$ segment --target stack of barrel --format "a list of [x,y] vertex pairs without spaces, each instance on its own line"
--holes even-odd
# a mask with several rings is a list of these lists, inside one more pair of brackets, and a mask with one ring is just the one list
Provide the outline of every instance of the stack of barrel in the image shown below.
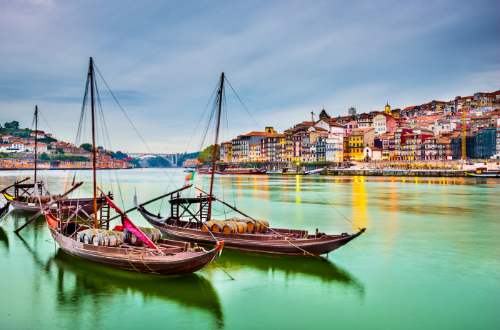
[[[161,237],[161,233],[158,229],[149,227],[139,227],[139,228],[152,242],[157,243]],[[124,232],[124,242],[128,243],[129,244],[137,246],[141,246],[143,245],[142,241],[137,238],[134,234],[127,229],[125,229]]]
[[210,231],[216,233],[233,234],[256,233],[266,233],[269,228],[269,222],[264,220],[256,220],[236,218],[232,218],[225,220],[214,220],[206,221],[202,226],[202,231],[206,232]]
[[77,241],[87,244],[91,244],[97,246],[105,246],[116,247],[124,242],[124,233],[119,231],[108,230],[102,229],[87,229],[78,232],[77,237]]

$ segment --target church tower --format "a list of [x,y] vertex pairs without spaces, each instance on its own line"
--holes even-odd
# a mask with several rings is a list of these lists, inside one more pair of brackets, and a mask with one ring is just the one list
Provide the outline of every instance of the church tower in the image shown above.
[[389,115],[393,114],[391,112],[391,107],[388,102],[387,102],[384,109],[385,114]]

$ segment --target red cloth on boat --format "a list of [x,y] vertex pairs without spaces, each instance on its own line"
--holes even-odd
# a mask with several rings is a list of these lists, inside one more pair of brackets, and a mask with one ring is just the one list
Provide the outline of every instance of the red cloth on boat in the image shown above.
[[159,248],[150,240],[148,236],[143,233],[127,216],[119,207],[114,204],[114,203],[108,196],[104,195],[106,199],[107,204],[117,212],[121,215],[122,223],[123,227],[129,231],[149,247],[155,249],[159,250]]

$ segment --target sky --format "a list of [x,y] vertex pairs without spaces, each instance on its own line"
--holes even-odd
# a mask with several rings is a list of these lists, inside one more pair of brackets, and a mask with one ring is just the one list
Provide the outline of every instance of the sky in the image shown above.
[[[447,100],[456,96],[500,89],[500,1],[291,1],[165,1],[87,0],[83,1],[43,0],[0,0],[0,122],[19,120],[22,126],[31,127],[34,104],[38,105],[43,116],[41,126],[62,140],[75,141],[89,57],[93,57],[97,66],[132,121],[133,127],[105,91],[101,82],[104,115],[111,141],[106,147],[129,152],[185,152],[199,149],[207,119],[203,115],[222,70],[244,103],[243,107],[231,90],[227,90],[228,108],[221,140],[229,139],[239,134],[269,126],[282,130],[311,117],[311,111],[318,114],[323,107],[332,115],[346,114],[349,107],[354,106],[358,112],[381,110],[387,101],[394,107],[403,107],[436,99]],[[91,139],[86,130],[84,140]]]

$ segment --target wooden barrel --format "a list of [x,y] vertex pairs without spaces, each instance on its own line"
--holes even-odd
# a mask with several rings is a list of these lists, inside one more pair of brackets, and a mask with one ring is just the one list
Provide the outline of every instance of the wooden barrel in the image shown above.
[[249,233],[253,233],[255,232],[255,228],[256,224],[253,220],[248,219],[246,222],[247,226],[247,232]]
[[226,234],[238,233],[238,228],[236,222],[234,221],[224,221],[223,229],[223,233]]
[[238,233],[243,234],[241,233],[246,233],[247,231],[247,223],[242,221],[237,221],[235,222],[237,226]]
[[214,223],[214,221],[210,220],[211,221],[207,221],[203,223],[201,228],[202,232],[208,232],[212,227]]
[[269,228],[269,222],[265,220],[257,220],[257,224],[258,222],[259,224],[258,232],[263,233],[267,232]]
[[223,225],[222,221],[214,220],[213,219],[213,224],[211,228],[212,232],[214,232],[219,233],[223,231]]

